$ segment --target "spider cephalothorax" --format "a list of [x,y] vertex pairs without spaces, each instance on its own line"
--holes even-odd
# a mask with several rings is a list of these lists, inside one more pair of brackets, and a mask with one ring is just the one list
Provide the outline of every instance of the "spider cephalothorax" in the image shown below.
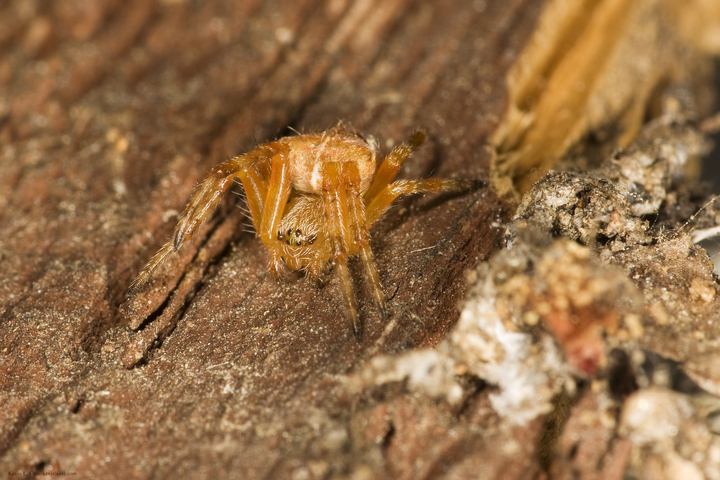
[[393,181],[401,165],[426,138],[421,130],[412,135],[409,141],[397,147],[378,165],[376,143],[340,126],[324,132],[287,137],[259,146],[249,153],[234,158],[214,168],[195,191],[182,215],[171,239],[152,259],[135,280],[131,290],[146,282],[165,259],[181,246],[213,212],[224,194],[236,178],[242,182],[255,230],[270,254],[269,271],[279,275],[285,265],[293,270],[304,270],[310,278],[317,280],[328,262],[332,260],[339,277],[344,302],[356,337],[360,338],[361,328],[347,263],[349,255],[360,254],[378,309],[385,315],[385,299],[371,252],[369,228],[385,211],[396,198],[403,194],[457,190],[471,186],[473,182],[437,179]]

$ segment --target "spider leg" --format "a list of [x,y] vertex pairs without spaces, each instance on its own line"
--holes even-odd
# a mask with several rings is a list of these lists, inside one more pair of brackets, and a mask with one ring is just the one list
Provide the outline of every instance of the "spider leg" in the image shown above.
[[347,262],[349,250],[353,249],[354,243],[351,227],[351,221],[348,206],[348,198],[346,188],[345,176],[339,163],[331,162],[324,166],[324,186],[327,193],[323,196],[328,227],[328,233],[331,244],[332,254],[339,279],[344,302],[353,328],[354,334],[359,343],[362,336],[362,327],[357,310],[357,304],[353,293],[353,289]]
[[258,161],[266,158],[275,150],[267,145],[257,149],[251,153],[233,158],[213,168],[210,173],[196,189],[182,214],[171,238],[153,257],[136,278],[130,286],[128,293],[131,294],[150,279],[153,274],[167,259],[171,255],[177,251],[185,241],[190,240],[197,230],[213,213],[223,196],[231,186],[234,178],[238,176],[243,183],[248,198],[248,202],[254,223],[258,224],[256,216],[262,204],[258,207],[258,195],[267,189],[261,176],[252,168]]
[[176,252],[185,241],[190,239],[198,228],[209,218],[232,183],[239,169],[241,169],[242,159],[234,158],[214,168],[194,192],[179,221],[174,231],[172,240],[173,248]]
[[370,245],[369,224],[366,217],[365,207],[362,197],[358,191],[351,191],[349,199],[350,213],[353,225],[355,226],[355,238],[357,243],[357,247],[370,284],[372,288],[375,301],[383,319],[387,319],[387,314],[385,298],[380,280],[375,265],[372,251]]
[[388,156],[383,160],[376,173],[373,182],[364,194],[364,198],[366,203],[371,199],[375,197],[388,185],[393,181],[403,162],[408,159],[415,150],[417,150],[424,141],[426,137],[425,133],[419,130],[414,133],[408,141],[394,148]]
[[396,198],[401,195],[417,193],[429,193],[462,190],[476,185],[475,181],[458,180],[436,179],[427,179],[414,181],[404,180],[394,182],[388,185],[383,189],[374,197],[365,200],[368,205],[366,211],[367,224],[372,225],[387,209]]
[[272,273],[279,275],[283,268],[282,257],[282,242],[277,239],[277,232],[291,191],[290,164],[285,153],[279,153],[272,157],[272,165],[270,173],[270,177],[260,220],[256,226],[261,240],[270,252],[271,256],[269,268]]
[[241,170],[237,175],[243,185],[250,216],[252,220],[255,232],[259,232],[259,230],[268,189],[267,181],[253,168]]

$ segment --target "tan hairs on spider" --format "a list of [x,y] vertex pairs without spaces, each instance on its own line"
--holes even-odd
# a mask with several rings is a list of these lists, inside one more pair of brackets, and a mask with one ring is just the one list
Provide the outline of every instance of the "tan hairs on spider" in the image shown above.
[[317,281],[326,265],[332,260],[339,278],[343,301],[356,338],[360,342],[362,330],[348,266],[348,256],[359,254],[378,309],[386,317],[385,297],[370,247],[370,226],[376,222],[398,196],[415,193],[456,191],[474,186],[479,182],[446,179],[394,180],[402,164],[426,140],[423,131],[416,131],[408,141],[398,146],[378,165],[376,144],[341,125],[323,132],[282,138],[259,146],[249,153],[235,157],[215,167],[194,192],[175,229],[171,240],[162,247],[139,274],[127,293],[131,295],[148,280],[165,260],[182,246],[212,214],[223,196],[237,177],[242,183],[256,233],[270,253],[269,270],[278,276],[286,266],[293,270],[304,270],[309,278]]

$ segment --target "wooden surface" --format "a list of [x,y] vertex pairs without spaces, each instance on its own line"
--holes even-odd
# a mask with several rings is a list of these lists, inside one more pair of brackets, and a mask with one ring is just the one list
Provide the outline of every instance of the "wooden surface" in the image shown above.
[[[398,384],[359,393],[344,388],[348,377],[375,355],[437,344],[454,324],[465,289],[463,273],[498,247],[495,223],[504,216],[502,205],[489,188],[462,194],[416,197],[399,202],[372,230],[372,245],[392,315],[386,323],[378,317],[358,262],[351,263],[366,333],[361,344],[354,341],[335,277],[320,288],[296,275],[280,283],[266,272],[267,253],[253,234],[244,231],[239,199],[231,195],[198,242],[184,248],[144,299],[151,306],[122,302],[130,281],[169,235],[194,185],[215,165],[262,142],[297,131],[319,131],[343,121],[378,138],[384,153],[422,126],[431,138],[400,173],[403,178],[444,177],[486,179],[490,157],[486,141],[504,112],[504,75],[534,27],[542,2],[533,0],[463,2],[385,1],[150,1],[32,2],[13,0],[0,3],[0,422],[0,469],[7,472],[59,470],[97,478],[423,478],[527,478],[539,469],[533,448],[542,422],[509,431],[500,429],[481,387],[468,385],[470,410],[459,410],[416,399]],[[519,439],[513,452],[500,440]]]

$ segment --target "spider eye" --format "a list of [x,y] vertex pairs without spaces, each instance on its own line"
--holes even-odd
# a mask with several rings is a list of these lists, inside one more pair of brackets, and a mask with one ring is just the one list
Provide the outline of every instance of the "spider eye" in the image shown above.
[[313,244],[317,237],[317,235],[312,235],[308,240],[309,244]]
[[300,229],[296,229],[295,233],[297,236],[301,236],[302,235],[302,231]]
[[297,242],[296,240],[296,245],[299,246],[303,245],[302,244],[302,241],[298,240]]
[[287,234],[289,236],[293,235],[292,234],[292,229],[288,229]]
[[277,238],[278,240],[282,240],[284,236],[283,236],[282,232],[278,231],[277,234]]

